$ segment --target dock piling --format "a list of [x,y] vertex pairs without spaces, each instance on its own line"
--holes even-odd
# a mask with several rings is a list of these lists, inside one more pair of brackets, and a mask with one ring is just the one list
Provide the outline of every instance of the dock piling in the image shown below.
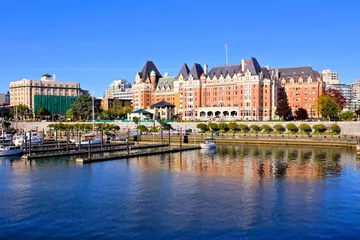
[[182,128],[180,128],[180,150],[182,147]]
[[[29,139],[29,156],[31,156],[31,152],[32,144],[31,143],[32,139],[31,138],[32,133],[30,130]],[[25,133],[25,137],[26,139],[26,135]]]
[[88,139],[88,157],[90,160],[91,156],[91,150],[90,139]]

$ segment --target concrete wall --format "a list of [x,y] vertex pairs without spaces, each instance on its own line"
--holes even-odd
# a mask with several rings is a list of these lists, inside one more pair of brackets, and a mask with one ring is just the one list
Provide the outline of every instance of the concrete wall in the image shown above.
[[[341,128],[341,133],[347,135],[355,135],[360,136],[360,122],[336,122]],[[280,124],[285,127],[288,123],[293,123],[298,126],[302,123],[306,123],[312,126],[320,123],[329,126],[335,122],[236,122],[239,123],[243,123],[249,126],[255,124],[260,126],[264,124],[268,124],[268,125],[272,126],[276,124]],[[25,127],[27,130],[39,128],[38,129],[40,132],[43,129],[48,130],[48,125],[52,122],[18,122],[18,128],[24,129]],[[197,130],[196,125],[200,122],[181,122],[179,123],[175,122],[171,124],[174,129],[182,128],[183,130],[188,129]],[[126,128],[135,128],[135,124],[132,122],[121,122],[115,121],[114,124],[118,125],[121,129]],[[155,123],[147,122],[142,124],[149,128],[153,126]],[[15,127],[15,123],[11,125]]]

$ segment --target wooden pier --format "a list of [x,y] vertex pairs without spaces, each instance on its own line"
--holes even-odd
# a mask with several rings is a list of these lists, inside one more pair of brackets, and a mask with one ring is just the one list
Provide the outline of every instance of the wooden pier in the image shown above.
[[185,147],[179,148],[175,148],[159,150],[144,152],[137,152],[113,156],[105,156],[97,158],[78,158],[77,157],[76,162],[85,163],[90,163],[106,161],[113,160],[121,160],[119,159],[138,157],[145,156],[161,154],[172,153],[186,151],[200,149],[200,146],[187,146]]
[[[82,155],[86,154],[91,155],[99,153],[119,152],[124,151],[129,152],[132,150],[146,149],[153,148],[161,148],[170,146],[167,144],[152,144],[146,145],[136,146],[132,143],[133,144],[124,145],[126,146],[124,147],[118,147],[119,145],[115,145],[115,147],[110,146],[112,145],[104,146],[101,150],[100,146],[90,146],[90,150],[89,147],[78,150],[77,151],[78,147],[74,149],[67,151],[62,148],[60,149],[52,149],[52,153],[48,153],[50,149],[42,150],[33,150],[32,149],[31,154],[27,154],[22,156],[22,159],[27,160],[31,160],[48,158],[55,157],[65,156]],[[124,146],[123,144],[119,146]],[[39,154],[34,154],[34,153],[38,153]]]

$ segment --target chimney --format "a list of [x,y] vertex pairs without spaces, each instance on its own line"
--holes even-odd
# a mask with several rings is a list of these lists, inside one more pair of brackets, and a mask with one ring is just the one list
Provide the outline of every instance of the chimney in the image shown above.
[[241,71],[244,72],[245,66],[245,61],[243,58],[241,61]]
[[53,74],[53,80],[56,81],[56,74]]
[[206,64],[204,64],[204,74],[207,75],[208,75],[208,65]]

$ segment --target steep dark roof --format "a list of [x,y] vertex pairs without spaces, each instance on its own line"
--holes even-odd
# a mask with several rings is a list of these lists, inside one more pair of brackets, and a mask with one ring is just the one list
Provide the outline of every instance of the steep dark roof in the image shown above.
[[138,73],[139,75],[143,80],[143,81],[150,75],[151,71],[155,71],[157,79],[162,77],[162,76],[155,65],[152,61],[147,61],[141,71],[141,72]]
[[152,105],[151,104],[151,109],[155,108],[156,107],[175,107],[174,105],[170,103],[163,100],[159,102]]
[[184,79],[187,79],[190,72],[190,71],[186,63],[184,63],[177,76],[176,75],[176,79],[178,79],[182,73]]
[[200,79],[201,74],[205,73],[204,72],[204,71],[201,65],[197,63],[195,63],[191,69],[189,75],[192,75],[193,77],[193,79]]
[[277,76],[275,77],[284,78],[291,77],[296,78],[303,77],[301,78],[306,78],[310,76],[314,79],[315,79],[321,76],[320,75],[318,72],[313,70],[312,67],[308,66],[304,66],[300,67],[296,67],[282,68],[278,68],[279,76]]
[[230,77],[232,77],[236,74],[241,70],[241,64],[237,64],[233,65],[221,66],[216,66],[211,69],[208,75],[211,78],[213,78],[215,75],[218,79],[221,75],[225,78],[229,73]]
[[260,73],[261,72],[261,68],[259,63],[258,62],[256,58],[252,57],[251,57],[248,62],[247,65],[245,65],[244,71],[245,73],[248,69],[252,74],[256,75]]
[[140,114],[141,113],[147,115],[153,115],[153,114],[143,109],[139,109],[133,112],[134,113]]
[[271,79],[270,71],[265,67],[262,67],[261,70],[263,80],[264,78]]

